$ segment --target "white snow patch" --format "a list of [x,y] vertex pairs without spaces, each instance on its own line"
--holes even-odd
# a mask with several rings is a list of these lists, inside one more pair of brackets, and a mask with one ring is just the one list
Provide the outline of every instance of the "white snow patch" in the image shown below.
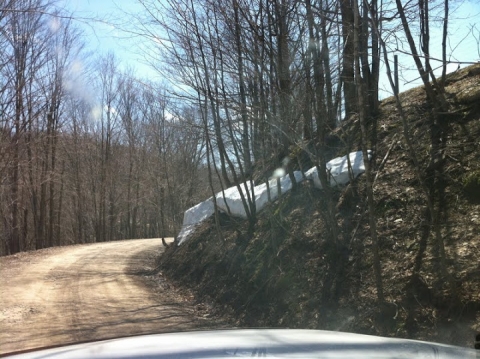
[[[223,211],[235,217],[247,218],[247,214],[241,198],[241,195],[236,186],[226,189],[224,193],[220,192],[216,194],[217,206]],[[251,199],[253,195],[255,199],[256,211],[259,212],[268,204],[268,193],[267,184],[264,183],[254,187],[252,194],[250,182],[248,182],[240,185],[245,201],[248,203],[247,190]],[[286,175],[280,178],[280,184],[281,194],[289,191],[292,187],[290,176]],[[270,195],[270,199],[273,201],[277,199],[279,194],[277,183],[277,179],[273,179],[269,181]],[[294,176],[298,184],[304,177],[300,171],[295,171]]]
[[[214,209],[213,196],[208,199],[187,210],[184,215],[184,219],[181,231],[177,237],[178,245],[184,243],[199,224],[207,219],[214,214]],[[253,193],[251,182],[243,183],[239,186],[248,204],[247,190],[250,195],[250,199],[254,196],[257,214],[268,204],[269,200],[268,191],[270,194],[270,200],[274,201],[279,197],[279,193],[276,178],[269,180],[269,191],[266,183],[261,184],[253,187]],[[240,193],[236,185],[214,195],[219,210],[235,217],[247,218],[247,214],[243,205]],[[333,159],[326,164],[330,186],[344,185],[350,181],[350,177],[347,156],[344,156]],[[349,153],[353,178],[355,178],[365,171],[362,151]],[[313,167],[304,174],[298,170],[293,173],[297,183],[301,182],[305,179],[312,180],[317,188],[322,188],[318,175],[317,167]],[[288,175],[285,175],[279,179],[281,194],[285,193],[292,189],[292,181]],[[372,151],[368,150],[369,159]]]
[[[327,177],[331,186],[343,185],[350,182],[350,177],[347,156],[344,156],[333,159],[325,164],[328,172]],[[351,163],[353,179],[365,171],[362,151],[356,151],[358,152],[353,152],[348,155]],[[305,173],[306,178],[313,181],[316,188],[322,188],[318,175],[317,167],[313,167]],[[369,149],[368,154],[371,159],[371,152]]]
[[190,234],[192,234],[198,225],[207,219],[214,214],[214,207],[213,198],[211,197],[205,201],[200,203],[193,207],[192,207],[185,212],[182,227],[180,232],[177,237],[178,245],[182,244],[186,240]]

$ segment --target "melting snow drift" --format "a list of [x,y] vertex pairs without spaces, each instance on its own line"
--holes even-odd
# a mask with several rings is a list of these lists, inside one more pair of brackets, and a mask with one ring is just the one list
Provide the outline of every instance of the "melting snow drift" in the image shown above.
[[[241,185],[231,187],[223,191],[217,193],[214,198],[212,197],[192,207],[185,212],[182,227],[177,239],[179,245],[185,242],[194,231],[198,225],[214,214],[214,199],[216,202],[217,208],[221,211],[235,217],[247,218],[242,199],[243,194],[244,200],[248,202],[248,196],[255,198],[256,212],[260,212],[270,201],[274,201],[278,198],[279,194],[277,183],[277,179],[271,179],[268,183],[268,188],[266,183],[252,187],[251,182],[242,183]],[[334,158],[326,164],[327,172],[327,177],[331,186],[343,185],[348,183],[351,178],[355,178],[365,171],[362,151],[351,152],[348,156]],[[318,175],[317,167],[313,167],[303,174],[299,171],[294,171],[294,176],[297,183],[299,183],[306,179],[312,180],[316,188],[322,188]],[[280,187],[280,191],[282,194],[288,191],[292,188],[292,183],[289,176],[285,175],[279,179]],[[350,160],[351,166],[351,173],[349,170],[348,159]],[[372,151],[368,151],[370,157]]]

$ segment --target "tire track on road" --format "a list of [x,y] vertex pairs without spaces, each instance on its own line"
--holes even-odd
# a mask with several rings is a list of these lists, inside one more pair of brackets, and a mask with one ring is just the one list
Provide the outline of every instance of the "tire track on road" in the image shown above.
[[142,272],[142,268],[150,269],[154,266],[155,254],[163,249],[160,239],[149,239],[112,242],[64,247],[44,253],[24,254],[17,258],[4,257],[0,266],[0,293],[3,303],[0,319],[0,354],[13,351],[79,342],[142,334],[187,330],[204,327],[211,327],[211,323],[203,318],[196,317],[192,302],[173,294],[167,286],[154,291],[145,285],[145,281],[137,274],[132,274],[132,265],[136,268],[135,272]]

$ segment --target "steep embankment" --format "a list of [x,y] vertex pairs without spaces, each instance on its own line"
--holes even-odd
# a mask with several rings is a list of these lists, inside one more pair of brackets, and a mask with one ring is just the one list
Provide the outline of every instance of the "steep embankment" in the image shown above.
[[[480,330],[480,170],[480,64],[449,75],[446,89],[452,109],[448,119],[449,133],[441,178],[446,200],[442,203],[441,234],[445,241],[448,270],[454,278],[454,289],[440,279],[437,246],[425,221],[426,199],[415,173],[403,134],[403,128],[392,97],[383,101],[379,120],[376,164],[379,169],[374,188],[382,270],[386,304],[377,306],[363,178],[341,190],[336,190],[337,217],[342,245],[336,246],[327,239],[325,222],[321,215],[325,205],[322,193],[307,182],[260,213],[254,238],[244,238],[243,222],[221,215],[221,228],[215,228],[213,220],[205,223],[188,242],[180,247],[171,247],[161,259],[160,268],[171,280],[193,289],[199,300],[210,301],[221,315],[228,316],[234,325],[326,329],[429,340],[471,346],[474,332]],[[416,88],[401,95],[415,149],[422,169],[428,164],[430,132],[426,119],[427,107],[424,89]],[[355,133],[357,124],[353,120],[346,128],[345,133]],[[416,263],[421,269],[418,276],[412,276]],[[338,155],[348,151],[339,147]]]

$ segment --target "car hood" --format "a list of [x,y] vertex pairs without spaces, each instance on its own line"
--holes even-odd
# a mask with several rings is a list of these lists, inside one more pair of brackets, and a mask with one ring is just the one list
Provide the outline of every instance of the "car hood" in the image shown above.
[[30,352],[11,356],[8,358],[38,359],[43,358],[47,359],[62,358],[70,359],[91,358],[105,359],[109,358],[136,358],[141,359],[168,358],[220,358],[243,357],[298,358],[396,358],[480,358],[476,350],[428,342],[363,335],[349,333],[313,330],[267,329],[239,329],[237,330],[225,330],[171,333],[139,336],[79,344]]

